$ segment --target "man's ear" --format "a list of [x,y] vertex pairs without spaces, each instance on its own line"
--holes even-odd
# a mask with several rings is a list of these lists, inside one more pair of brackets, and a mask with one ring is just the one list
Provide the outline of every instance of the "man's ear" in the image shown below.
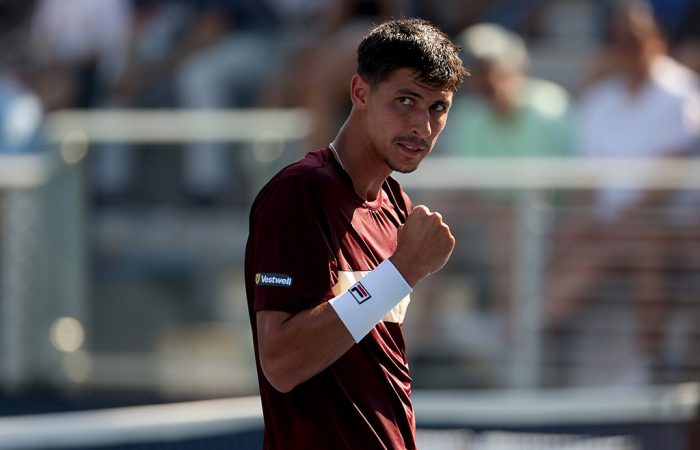
[[370,89],[371,89],[369,84],[362,76],[355,74],[352,78],[350,84],[350,94],[352,103],[354,108],[362,109],[366,108],[367,103],[369,99]]

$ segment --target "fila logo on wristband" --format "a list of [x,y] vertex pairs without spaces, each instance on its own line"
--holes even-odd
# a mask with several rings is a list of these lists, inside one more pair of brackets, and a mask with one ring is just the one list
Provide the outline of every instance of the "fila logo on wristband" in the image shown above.
[[360,305],[371,298],[371,294],[367,290],[361,282],[358,282],[350,288],[349,291],[351,294]]
[[352,336],[354,341],[358,343],[401,302],[411,293],[412,289],[391,262],[387,259],[365,275],[361,280],[352,284],[348,283],[351,287],[337,296],[328,301]]

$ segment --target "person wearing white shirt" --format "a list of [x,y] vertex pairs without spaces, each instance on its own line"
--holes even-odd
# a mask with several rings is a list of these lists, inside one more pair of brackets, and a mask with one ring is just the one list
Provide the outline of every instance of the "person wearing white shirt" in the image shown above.
[[[643,189],[645,178],[653,174],[655,158],[672,156],[682,153],[700,137],[700,84],[697,75],[667,55],[667,45],[650,9],[641,2],[626,2],[617,12],[613,24],[611,45],[605,59],[605,69],[579,100],[577,152],[582,156],[594,158],[642,158],[650,161],[645,171],[603,174],[599,186],[577,204],[587,206],[590,214],[563,225],[552,253],[545,313],[547,322],[554,328],[566,328],[574,320],[585,320],[593,310],[625,332],[615,336],[626,336],[609,340],[605,353],[591,346],[575,348],[581,369],[574,376],[579,384],[604,383],[643,384],[654,380],[650,368],[663,349],[659,331],[665,330],[669,310],[666,262],[673,248],[668,231],[675,218],[669,213],[648,214],[657,211],[666,211],[670,196]],[[616,301],[614,305],[592,302],[596,297],[596,288],[622,267],[626,270],[629,302]],[[603,353],[612,364],[608,371],[599,370]],[[634,188],[624,189],[610,187],[615,181],[623,181]]]

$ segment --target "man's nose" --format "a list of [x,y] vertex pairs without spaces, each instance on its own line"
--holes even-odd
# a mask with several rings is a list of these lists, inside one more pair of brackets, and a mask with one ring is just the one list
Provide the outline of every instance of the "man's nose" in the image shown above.
[[430,112],[428,111],[421,111],[415,113],[412,132],[416,136],[423,139],[428,138],[432,132]]

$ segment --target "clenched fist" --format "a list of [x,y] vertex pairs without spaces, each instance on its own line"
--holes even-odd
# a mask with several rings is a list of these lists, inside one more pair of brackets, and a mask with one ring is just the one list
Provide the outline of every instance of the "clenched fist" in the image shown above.
[[403,276],[409,285],[413,286],[427,276],[439,270],[444,266],[451,255],[455,244],[455,239],[448,226],[444,223],[440,214],[436,212],[432,212],[426,207],[418,204],[412,211],[405,222],[398,231],[397,248],[390,260]]

